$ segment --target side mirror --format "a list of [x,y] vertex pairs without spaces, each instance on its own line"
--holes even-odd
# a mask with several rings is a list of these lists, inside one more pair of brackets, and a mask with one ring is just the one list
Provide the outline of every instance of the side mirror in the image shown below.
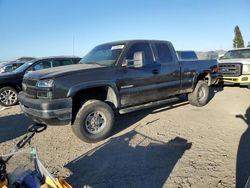
[[222,60],[224,57],[224,55],[219,55],[219,58],[217,59]]
[[138,68],[143,67],[145,59],[145,53],[141,51],[137,51],[139,52],[135,52],[133,58],[134,56],[134,67]]
[[124,67],[133,67],[138,68],[143,67],[145,59],[145,53],[141,51],[137,51],[139,52],[135,52],[133,56],[133,59],[126,59],[122,65]]

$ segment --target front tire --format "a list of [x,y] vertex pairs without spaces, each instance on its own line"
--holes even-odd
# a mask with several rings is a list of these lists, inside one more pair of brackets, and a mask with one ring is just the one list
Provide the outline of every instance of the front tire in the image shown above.
[[76,136],[83,141],[90,143],[94,143],[102,140],[106,138],[107,138],[111,131],[114,123],[114,115],[113,111],[109,105],[101,101],[97,100],[90,100],[86,102],[85,102],[78,112],[76,116],[75,120],[72,126],[73,131]]
[[0,89],[0,105],[5,106],[5,107],[12,106],[16,104],[17,104],[18,100],[17,96],[17,92],[14,88],[10,87],[4,87]]
[[190,104],[194,106],[201,107],[207,104],[208,103],[209,91],[208,85],[207,82],[200,80],[196,85],[196,86],[193,92],[188,94],[188,99]]

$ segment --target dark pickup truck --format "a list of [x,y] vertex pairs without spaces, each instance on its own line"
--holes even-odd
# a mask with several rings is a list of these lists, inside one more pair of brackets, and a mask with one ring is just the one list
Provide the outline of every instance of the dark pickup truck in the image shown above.
[[208,87],[216,82],[218,68],[216,60],[191,61],[178,61],[175,50],[171,43],[166,41],[142,40],[131,40],[129,41],[122,41],[103,44],[96,47],[80,60],[80,64],[61,67],[38,71],[26,74],[23,80],[23,91],[18,96],[22,110],[28,116],[38,123],[44,123],[48,125],[61,125],[72,124],[73,131],[77,137],[86,142],[97,142],[107,137],[112,129],[114,122],[114,115],[116,111],[121,114],[172,101],[170,97],[175,97],[181,94],[187,94],[190,104],[197,106],[204,106],[208,101],[209,90]]

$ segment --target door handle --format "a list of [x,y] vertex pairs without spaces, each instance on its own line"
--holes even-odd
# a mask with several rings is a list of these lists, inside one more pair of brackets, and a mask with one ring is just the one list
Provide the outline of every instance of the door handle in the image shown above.
[[154,74],[158,74],[159,72],[157,69],[153,69],[152,72]]

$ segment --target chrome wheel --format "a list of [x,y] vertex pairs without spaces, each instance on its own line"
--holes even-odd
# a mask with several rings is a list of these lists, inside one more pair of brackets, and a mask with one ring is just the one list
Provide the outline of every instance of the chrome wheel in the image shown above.
[[5,105],[8,106],[15,104],[17,101],[17,93],[14,91],[9,89],[7,90],[3,90],[0,94],[0,102]]
[[205,88],[201,87],[200,87],[198,91],[198,99],[199,101],[203,101],[205,99],[206,95],[206,93]]
[[92,134],[97,134],[99,133],[105,128],[106,124],[107,120],[106,122],[106,118],[104,114],[105,113],[103,113],[99,111],[96,111],[89,113],[86,118],[85,122],[85,126],[88,132]]

